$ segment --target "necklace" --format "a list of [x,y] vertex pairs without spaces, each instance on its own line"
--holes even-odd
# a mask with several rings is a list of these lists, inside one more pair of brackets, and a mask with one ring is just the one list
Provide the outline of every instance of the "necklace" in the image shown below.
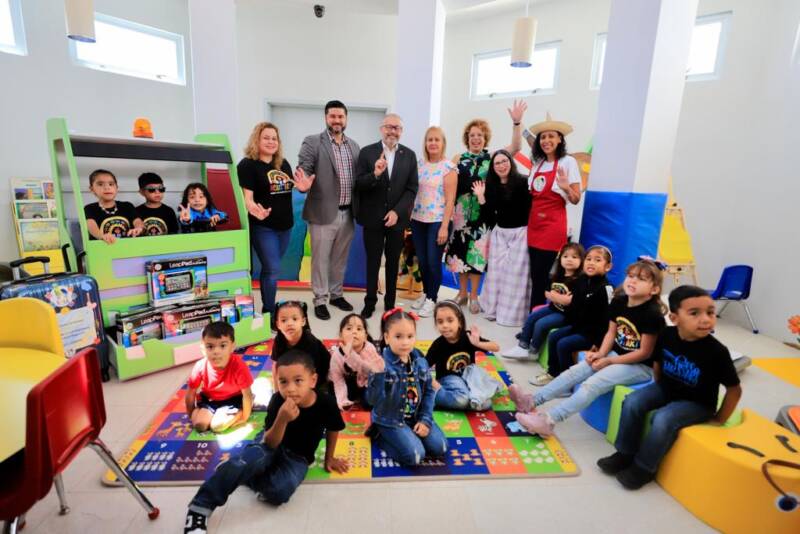
[[105,208],[101,206],[100,207],[102,211],[109,215],[113,215],[117,213],[118,209],[118,207],[116,203],[115,203],[113,208],[109,209]]

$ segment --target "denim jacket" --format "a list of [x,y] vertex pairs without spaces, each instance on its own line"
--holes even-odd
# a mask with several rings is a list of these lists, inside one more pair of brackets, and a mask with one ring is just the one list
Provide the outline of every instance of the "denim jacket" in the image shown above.
[[[384,372],[370,374],[366,394],[367,402],[373,406],[372,413],[372,422],[383,426],[398,427],[405,425],[404,412],[406,401],[406,373],[403,362],[387,347],[383,352],[385,367]],[[412,367],[420,390],[420,400],[417,407],[416,421],[421,422],[431,428],[433,424],[433,413],[435,393],[432,387],[431,371],[425,358],[419,350],[414,349],[411,354]]]

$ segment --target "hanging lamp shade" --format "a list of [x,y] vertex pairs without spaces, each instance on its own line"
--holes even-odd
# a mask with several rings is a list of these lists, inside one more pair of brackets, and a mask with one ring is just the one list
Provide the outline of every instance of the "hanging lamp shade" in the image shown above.
[[527,16],[518,18],[515,23],[512,42],[511,61],[510,66],[515,67],[522,68],[531,66],[537,26],[537,18]]
[[64,0],[65,4],[65,13],[67,29],[67,37],[76,41],[94,43],[95,41],[94,15],[93,0]]

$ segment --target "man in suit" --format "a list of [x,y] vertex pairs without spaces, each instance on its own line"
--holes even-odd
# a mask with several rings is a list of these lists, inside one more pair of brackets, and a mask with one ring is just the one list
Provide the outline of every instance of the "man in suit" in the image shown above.
[[311,280],[314,297],[314,312],[316,317],[325,320],[331,319],[326,303],[345,311],[352,311],[353,307],[343,296],[343,281],[354,230],[352,211],[353,186],[355,173],[355,163],[359,155],[358,143],[344,135],[347,122],[347,107],[337,99],[326,103],[325,114],[326,130],[319,134],[307,136],[303,141],[298,159],[298,165],[308,174],[315,174],[316,178],[307,196],[302,215],[308,224],[311,242]]
[[367,146],[362,149],[358,158],[354,196],[354,212],[358,223],[362,225],[367,264],[367,291],[362,316],[368,319],[374,311],[377,298],[378,275],[382,254],[386,257],[385,266],[386,291],[384,298],[385,310],[393,308],[395,304],[399,257],[402,248],[404,231],[409,225],[411,212],[418,187],[417,158],[413,150],[399,143],[403,128],[402,120],[398,115],[391,113],[385,116],[380,127],[381,141]]

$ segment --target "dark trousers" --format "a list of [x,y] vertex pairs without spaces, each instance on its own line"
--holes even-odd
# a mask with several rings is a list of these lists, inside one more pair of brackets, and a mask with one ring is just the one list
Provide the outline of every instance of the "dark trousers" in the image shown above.
[[442,257],[446,245],[437,245],[437,235],[442,223],[438,222],[429,223],[411,220],[412,236],[420,270],[422,275],[423,286],[426,297],[436,303],[442,279]]
[[532,283],[531,298],[531,308],[546,303],[544,293],[547,289],[550,279],[550,272],[556,259],[558,252],[529,247],[530,274]]
[[385,255],[385,288],[384,303],[387,309],[394,307],[396,295],[396,287],[399,265],[399,258],[403,243],[404,229],[397,224],[391,227],[379,226],[363,228],[363,237],[366,255],[366,269],[367,281],[365,301],[365,305],[374,307],[377,301],[378,276],[382,255]]
[[575,327],[567,325],[551,332],[547,338],[548,346],[548,372],[551,376],[556,377],[563,371],[571,367],[575,362],[572,356],[574,352],[589,350],[593,345],[591,341],[583,335],[576,332]]

